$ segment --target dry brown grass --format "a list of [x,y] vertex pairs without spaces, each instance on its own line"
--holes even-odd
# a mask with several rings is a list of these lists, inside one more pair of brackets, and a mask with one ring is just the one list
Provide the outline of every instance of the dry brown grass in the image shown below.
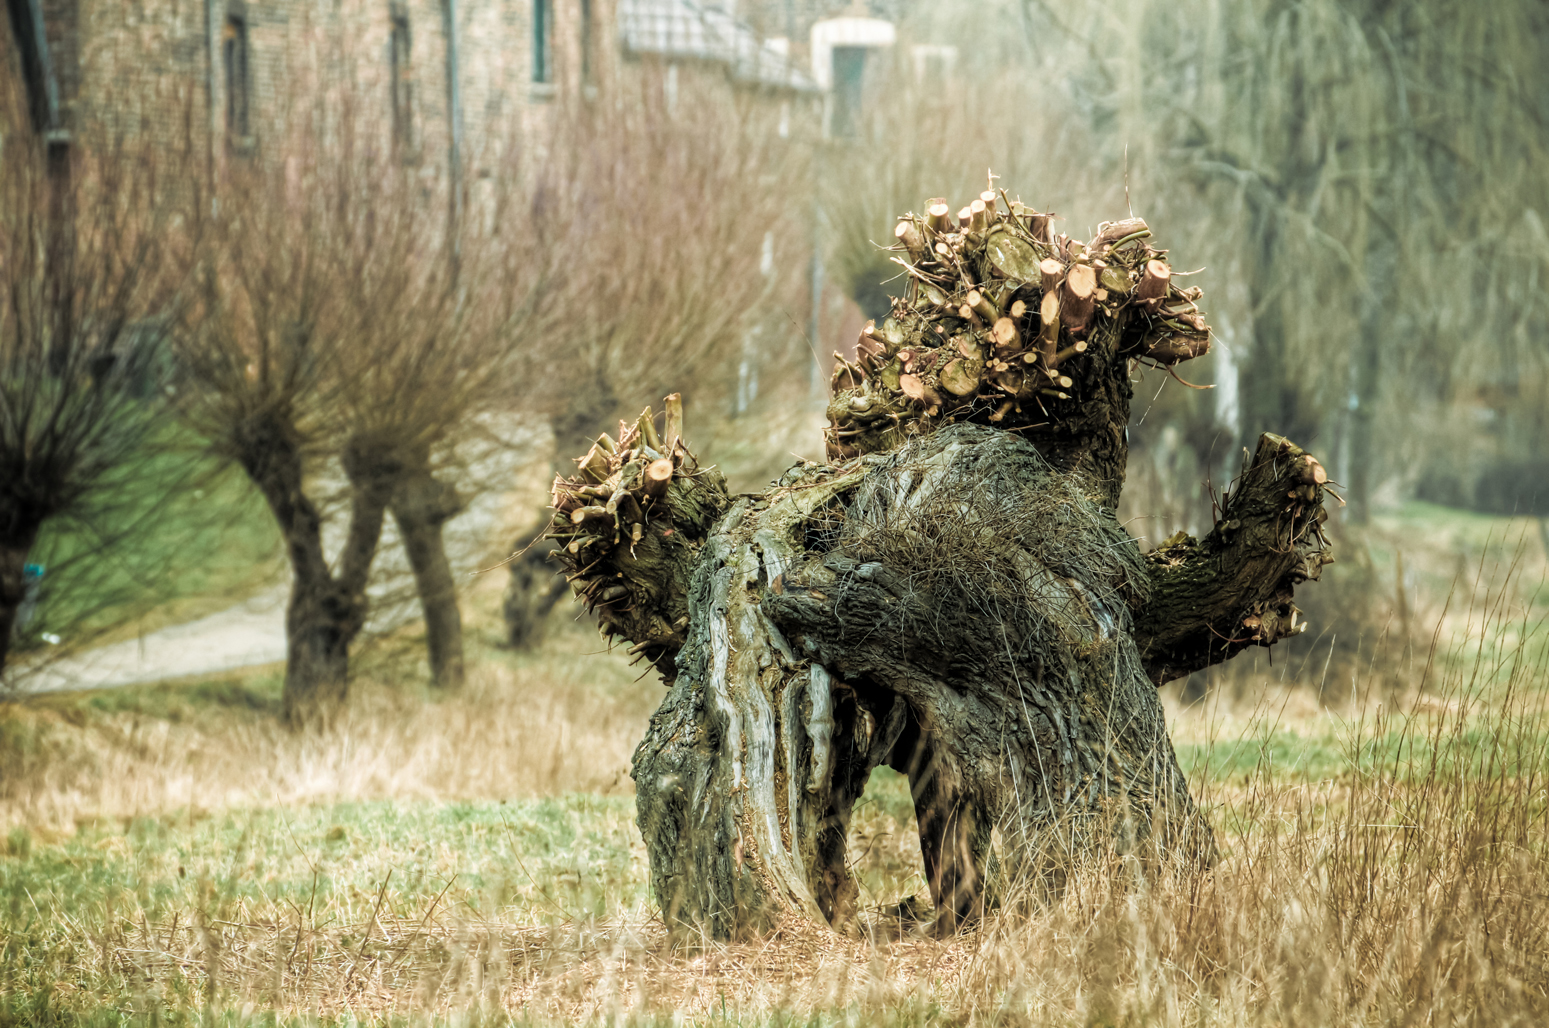
[[[192,698],[104,694],[84,705],[75,698],[18,705],[5,714],[4,774],[0,778],[0,826],[26,825],[63,831],[96,817],[131,818],[181,809],[210,810],[364,800],[449,801],[628,790],[627,766],[656,693],[644,684],[629,692],[619,686],[631,678],[619,667],[560,660],[551,652],[546,660],[487,663],[475,668],[464,691],[442,701],[367,682],[335,729],[325,734],[298,734],[285,729],[275,716],[272,678],[244,686],[231,682],[198,686]],[[560,633],[550,646],[601,648],[601,644],[576,632]]]
[[1227,688],[1188,708],[1167,698],[1182,761],[1220,837],[1225,857],[1208,878],[1153,877],[1127,857],[1083,870],[1056,902],[1008,903],[976,932],[942,942],[903,934],[880,910],[921,889],[907,792],[896,779],[879,778],[859,809],[851,840],[868,913],[850,938],[793,922],[766,938],[732,943],[669,939],[653,912],[624,769],[658,691],[632,682],[620,656],[581,657],[596,646],[583,626],[555,631],[538,657],[490,661],[465,695],[436,702],[373,685],[333,735],[299,739],[274,727],[272,682],[156,702],[150,690],[119,707],[55,701],[8,714],[6,732],[29,725],[38,746],[10,747],[0,790],[8,856],[0,857],[0,1022],[47,1023],[42,1007],[76,1016],[122,1010],[192,1019],[213,1008],[237,1019],[272,1010],[282,1022],[504,1019],[523,1022],[1141,1025],[1534,1025],[1549,1017],[1549,711],[1544,648],[1519,593],[1495,589],[1451,612],[1464,629],[1413,677],[1419,686],[1394,704],[1386,673],[1372,676],[1348,705],[1266,679],[1246,698]]

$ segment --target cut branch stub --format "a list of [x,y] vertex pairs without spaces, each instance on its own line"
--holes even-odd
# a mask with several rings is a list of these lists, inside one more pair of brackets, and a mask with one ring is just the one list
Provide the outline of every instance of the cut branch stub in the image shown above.
[[[1128,421],[1127,361],[1132,358],[1168,366],[1207,351],[1210,331],[1194,303],[1198,292],[1176,290],[1141,218],[1105,223],[1088,245],[1048,235],[1046,217],[1009,198],[1010,218],[1000,217],[993,199],[982,196],[954,215],[944,199],[930,200],[924,215],[901,218],[894,247],[910,277],[905,296],[895,299],[890,317],[863,332],[856,346],[856,363],[835,365],[827,456],[838,459],[887,449],[946,424],[964,421],[1023,431],[1062,469],[1085,465],[1097,479],[1117,485],[1123,474],[1123,443],[1110,437]],[[959,361],[957,338],[977,339],[986,349],[983,362]],[[1031,360],[1019,359],[1026,350],[1038,354]]]
[[602,632],[634,641],[637,655],[651,661],[664,676],[671,677],[688,622],[688,578],[695,554],[715,521],[730,503],[721,474],[714,468],[701,468],[682,442],[682,398],[676,393],[666,400],[666,432],[657,433],[649,407],[633,425],[624,425],[617,443],[605,435],[579,462],[578,474],[567,479],[557,475],[551,491],[555,516],[545,536],[561,544],[555,553],[577,595],[597,617]]
[[1075,333],[1084,333],[1091,318],[1096,301],[1095,296],[1097,290],[1095,270],[1087,264],[1076,264],[1070,268],[1065,278],[1063,291],[1060,298],[1061,304],[1060,314],[1065,326]]
[[1320,462],[1286,439],[1264,433],[1253,457],[1224,501],[1220,519],[1203,541],[1179,533],[1147,556],[1151,598],[1137,618],[1136,640],[1149,677],[1157,686],[1223,661],[1250,646],[1267,646],[1307,628],[1292,600],[1295,585],[1319,578],[1323,566],[1334,561],[1321,526],[1326,519],[1323,484],[1328,479]]

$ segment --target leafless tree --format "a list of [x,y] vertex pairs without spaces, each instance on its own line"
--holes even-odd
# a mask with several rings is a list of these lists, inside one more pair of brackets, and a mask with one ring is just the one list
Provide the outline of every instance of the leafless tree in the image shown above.
[[0,671],[4,668],[18,611],[25,595],[27,558],[46,523],[94,505],[118,485],[129,460],[163,421],[162,391],[156,363],[158,328],[177,311],[187,263],[189,214],[197,200],[192,184],[179,176],[175,151],[148,148],[137,135],[78,132],[71,143],[49,142],[29,125],[18,77],[8,63],[0,72],[0,306]]
[[[325,716],[347,696],[349,648],[366,623],[366,589],[389,509],[400,524],[422,596],[441,602],[430,619],[435,678],[450,685],[462,678],[460,627],[450,570],[440,541],[441,526],[458,508],[454,493],[436,477],[437,462],[503,366],[490,346],[510,324],[509,308],[498,299],[520,294],[519,283],[508,282],[499,294],[481,288],[482,262],[470,258],[469,234],[450,235],[443,205],[426,201],[426,185],[415,170],[372,147],[343,103],[335,116],[314,115],[274,152],[231,169],[202,259],[203,306],[184,322],[178,353],[192,388],[186,391],[186,413],[219,454],[239,464],[264,496],[286,543],[294,579],[287,619],[286,717],[297,724]],[[349,517],[336,562],[326,553],[324,527],[330,475],[342,476]],[[493,209],[488,224],[499,225],[510,212]],[[462,260],[451,259],[454,242],[463,248]]]

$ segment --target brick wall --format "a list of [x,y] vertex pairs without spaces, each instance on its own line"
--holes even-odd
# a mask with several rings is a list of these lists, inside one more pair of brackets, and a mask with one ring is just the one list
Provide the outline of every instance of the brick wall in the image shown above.
[[[357,116],[391,133],[390,38],[395,7],[405,15],[409,26],[414,125],[422,162],[446,162],[449,139],[446,0],[345,0],[335,5],[310,0],[210,0],[208,12],[205,0],[44,0],[44,8],[51,53],[70,125],[149,132],[168,139],[197,126],[218,167],[241,150],[226,140],[228,94],[223,55],[228,17],[240,18],[247,35],[250,133],[257,150],[274,147],[312,103],[349,103]],[[550,0],[553,85],[533,83],[533,0],[457,0],[457,34],[465,160],[474,171],[512,149],[512,141],[541,128],[551,118],[555,100],[580,91],[583,0]],[[612,0],[590,0],[594,79],[600,88],[613,72]]]
[[[447,84],[446,0],[42,0],[68,126],[140,135],[176,154],[219,182],[232,161],[278,159],[298,144],[297,130],[321,108],[336,113],[344,108],[374,146],[394,147],[390,43],[395,10],[407,19],[411,42],[408,72],[413,100],[412,152],[427,181],[446,181],[451,133]],[[616,26],[616,0],[546,0],[551,10],[552,83],[533,82],[534,0],[456,0],[463,167],[469,183],[498,174],[523,173],[523,165],[541,159],[544,130],[586,96],[604,103],[612,88],[654,88],[663,71],[651,61],[621,57]],[[247,38],[249,142],[229,132],[224,50],[228,18],[242,22]],[[725,67],[680,68],[684,93],[730,95]],[[842,0],[792,0],[804,34],[811,20],[848,7]],[[808,110],[812,100],[756,90],[765,108]],[[583,11],[590,11],[591,83],[582,83]],[[743,16],[783,12],[782,0],[744,0]]]

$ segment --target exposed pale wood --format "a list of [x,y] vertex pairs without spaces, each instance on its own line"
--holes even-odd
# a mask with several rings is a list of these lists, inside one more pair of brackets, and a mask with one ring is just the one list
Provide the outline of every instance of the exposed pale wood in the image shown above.
[[1095,306],[1096,274],[1091,266],[1078,263],[1070,266],[1062,287],[1060,302],[1062,319],[1065,325],[1074,332],[1084,331],[1089,323]]
[[912,261],[918,261],[923,255],[926,249],[924,239],[912,219],[900,221],[895,228],[895,238],[904,246]]
[[648,496],[658,498],[664,495],[672,479],[674,470],[673,462],[669,459],[664,458],[653,462],[646,467],[643,476],[643,489]]
[[833,678],[818,662],[810,665],[808,693],[811,712],[807,720],[807,728],[812,744],[811,768],[806,787],[807,793],[820,794],[827,786],[832,765],[831,746],[834,730],[832,694]]
[[663,437],[664,455],[671,459],[682,437],[683,421],[683,408],[681,393],[673,393],[665,398],[664,403],[665,415]]
[[966,305],[981,317],[986,324],[993,324],[1000,316],[999,312],[991,301],[979,289],[971,289],[966,296]]
[[1044,293],[1040,306],[1040,317],[1042,328],[1040,335],[1040,347],[1045,366],[1053,367],[1056,352],[1059,332],[1061,303],[1057,292],[1052,290]]
[[956,227],[951,220],[951,210],[944,198],[936,198],[931,200],[927,208],[927,226],[932,230],[939,233],[946,233],[955,231]]
[[1135,299],[1153,308],[1159,305],[1167,293],[1171,275],[1170,268],[1165,262],[1153,259],[1147,262],[1134,292]]
[[1051,366],[1056,367],[1065,360],[1085,352],[1088,346],[1086,340],[1079,340],[1069,346],[1058,351],[1054,356],[1051,362]]
[[1007,354],[1016,352],[1021,346],[1021,334],[1014,321],[1010,318],[1003,317],[995,321],[992,331],[997,354]]
[[969,222],[971,228],[976,231],[984,231],[989,227],[988,206],[983,199],[976,199],[969,206],[970,215]]
[[1060,284],[1065,274],[1065,267],[1058,259],[1050,257],[1043,260],[1039,266],[1042,288],[1046,294],[1054,292]]

